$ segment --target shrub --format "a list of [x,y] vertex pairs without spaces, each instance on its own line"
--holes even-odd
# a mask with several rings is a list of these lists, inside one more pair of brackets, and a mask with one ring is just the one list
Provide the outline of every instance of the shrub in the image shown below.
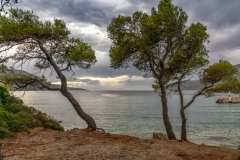
[[50,117],[40,111],[37,110],[32,107],[29,107],[23,104],[22,100],[11,95],[9,93],[7,90],[0,86],[0,134],[0,138],[13,137],[15,137],[17,132],[19,132],[24,131],[29,132],[30,129],[36,127],[41,127],[50,128],[56,130],[63,130],[63,128],[57,121]]

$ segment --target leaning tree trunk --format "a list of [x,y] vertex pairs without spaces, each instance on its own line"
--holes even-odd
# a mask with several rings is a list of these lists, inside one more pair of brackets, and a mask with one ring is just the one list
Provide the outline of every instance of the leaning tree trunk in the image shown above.
[[85,113],[78,102],[68,90],[67,87],[67,83],[66,78],[63,74],[60,78],[62,83],[61,87],[61,91],[62,95],[64,95],[69,101],[72,105],[79,116],[84,120],[85,120],[88,126],[88,128],[93,129],[91,130],[96,130],[96,124],[94,119],[89,115]]
[[68,90],[61,90],[61,92],[69,101],[72,105],[79,116],[84,120],[85,120],[88,126],[88,128],[93,129],[91,130],[96,130],[96,124],[93,118],[89,115],[84,112],[80,105]]
[[87,124],[89,129],[95,130],[97,129],[96,126],[95,120],[89,115],[84,112],[80,105],[70,92],[68,91],[67,86],[67,81],[65,76],[64,76],[59,68],[51,56],[47,52],[44,48],[40,42],[39,41],[39,45],[40,47],[46,55],[49,61],[53,67],[57,74],[61,80],[61,88],[60,92],[67,98],[72,105],[79,116],[84,120],[85,120]]
[[172,126],[169,119],[168,110],[167,99],[166,95],[166,91],[164,87],[165,86],[161,86],[161,95],[162,107],[162,111],[163,119],[165,127],[167,133],[168,139],[172,139],[176,140],[176,137],[172,129]]

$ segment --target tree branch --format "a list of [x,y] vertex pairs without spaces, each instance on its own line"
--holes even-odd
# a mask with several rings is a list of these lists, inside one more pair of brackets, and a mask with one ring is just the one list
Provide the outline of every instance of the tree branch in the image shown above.
[[190,101],[183,107],[185,109],[191,105],[193,103],[197,96],[201,95],[206,89],[213,87],[214,84],[212,83],[211,85],[207,86],[207,83],[204,88],[203,88],[199,91],[195,93],[197,94],[194,94],[194,95]]

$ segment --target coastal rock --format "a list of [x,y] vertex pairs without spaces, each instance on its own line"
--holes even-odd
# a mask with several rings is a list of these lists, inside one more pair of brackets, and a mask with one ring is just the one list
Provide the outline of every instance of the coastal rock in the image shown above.
[[167,140],[168,139],[166,135],[162,133],[155,133],[154,131],[153,135],[153,139]]
[[230,100],[229,97],[226,98],[220,98],[216,100],[216,103],[240,103],[240,98],[238,97],[230,97]]

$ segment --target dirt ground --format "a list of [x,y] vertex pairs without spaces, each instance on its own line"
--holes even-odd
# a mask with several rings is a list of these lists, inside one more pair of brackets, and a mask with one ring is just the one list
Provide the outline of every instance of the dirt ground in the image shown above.
[[37,160],[79,160],[83,159],[92,160],[166,160],[207,160],[240,160],[240,150],[223,148],[204,145],[198,145],[188,142],[182,142],[164,139],[160,140],[156,139],[141,139],[134,137],[123,135],[111,134],[100,132],[93,132],[81,129],[73,129],[69,131],[61,132],[63,131],[54,131],[49,129],[37,128],[30,132],[30,134],[24,133],[19,133],[17,139],[6,139],[0,140],[2,147],[2,160],[26,160],[30,159]]

